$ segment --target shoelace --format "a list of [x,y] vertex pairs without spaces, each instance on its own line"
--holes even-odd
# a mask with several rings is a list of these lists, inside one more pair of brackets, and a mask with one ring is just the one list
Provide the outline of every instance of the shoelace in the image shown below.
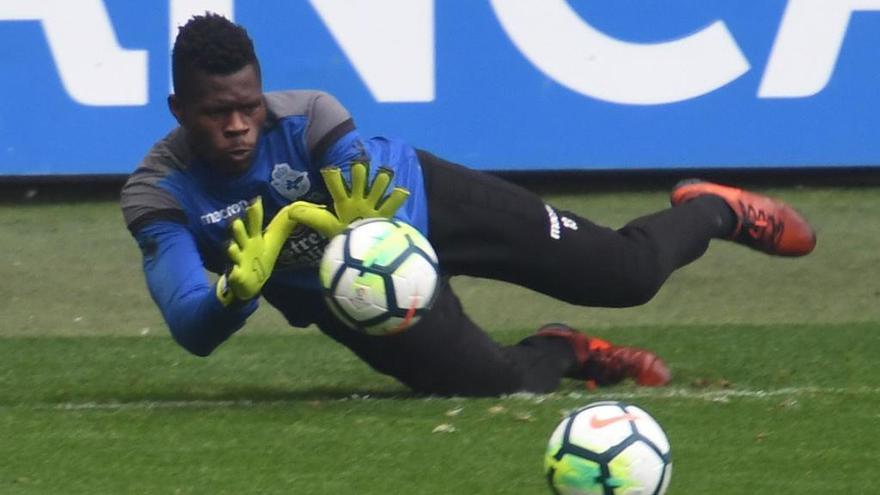
[[740,202],[740,206],[744,213],[741,235],[747,235],[749,240],[754,243],[770,246],[776,245],[781,237],[784,229],[784,223],[781,221],[777,221],[773,215],[769,215],[763,210],[757,210],[751,205],[746,205]]
[[635,377],[639,371],[639,366],[638,362],[642,357],[637,357],[641,352],[614,347],[607,349],[596,349],[590,358],[595,360],[597,375],[596,381],[600,384],[614,384],[619,382],[628,377]]

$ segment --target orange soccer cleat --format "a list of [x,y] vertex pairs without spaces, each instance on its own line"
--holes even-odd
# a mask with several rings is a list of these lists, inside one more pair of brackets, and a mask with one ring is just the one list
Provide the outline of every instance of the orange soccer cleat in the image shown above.
[[627,378],[633,379],[640,386],[664,386],[671,380],[671,372],[661,358],[652,352],[644,349],[614,345],[607,341],[584,334],[566,325],[557,323],[545,325],[538,330],[537,335],[567,339],[572,346],[577,360],[577,369],[567,375],[571,378],[586,380],[588,385],[606,386],[616,384]]
[[725,200],[737,217],[737,225],[729,239],[770,255],[788,256],[802,256],[812,252],[816,243],[816,235],[809,223],[794,209],[782,202],[766,196],[736,188],[695,179],[689,179],[676,184],[671,193],[671,204],[675,206],[700,196],[709,194],[718,196]]

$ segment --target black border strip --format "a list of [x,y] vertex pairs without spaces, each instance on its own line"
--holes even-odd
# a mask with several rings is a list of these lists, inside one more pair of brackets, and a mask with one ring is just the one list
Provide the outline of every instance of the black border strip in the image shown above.
[[355,125],[353,119],[349,118],[335,127],[322,137],[315,145],[310,153],[310,157],[313,163],[319,163],[324,154],[329,148],[333,144],[346,134],[355,129]]
[[129,231],[133,234],[135,234],[144,226],[155,221],[169,221],[177,223],[186,224],[187,220],[185,215],[181,210],[173,209],[164,209],[152,211],[135,219],[128,227]]
[[[627,170],[487,171],[493,174],[530,189],[538,191],[571,192],[606,191],[669,190],[678,180],[693,177],[741,186],[795,187],[799,186],[852,187],[880,187],[880,166],[851,167],[755,168]],[[128,176],[120,174],[90,175],[0,176],[0,203],[43,202],[64,202],[80,200],[118,200],[121,189]]]

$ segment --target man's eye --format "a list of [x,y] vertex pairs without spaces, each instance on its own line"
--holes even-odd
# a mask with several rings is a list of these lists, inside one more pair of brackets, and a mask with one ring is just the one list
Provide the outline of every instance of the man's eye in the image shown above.
[[204,111],[205,115],[212,117],[218,117],[223,115],[229,113],[230,109],[221,107],[217,107],[213,108],[206,108]]
[[261,105],[258,103],[253,104],[247,105],[243,107],[243,112],[246,114],[250,115],[257,111],[260,107]]

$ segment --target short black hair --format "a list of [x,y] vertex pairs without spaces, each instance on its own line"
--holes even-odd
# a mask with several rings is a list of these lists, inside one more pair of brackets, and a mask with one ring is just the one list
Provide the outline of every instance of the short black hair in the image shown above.
[[196,15],[180,28],[172,51],[172,77],[175,94],[179,96],[187,94],[188,84],[195,72],[199,71],[212,75],[227,75],[237,72],[249,64],[253,64],[259,76],[260,68],[252,41],[245,28],[216,13],[207,12],[203,15]]

